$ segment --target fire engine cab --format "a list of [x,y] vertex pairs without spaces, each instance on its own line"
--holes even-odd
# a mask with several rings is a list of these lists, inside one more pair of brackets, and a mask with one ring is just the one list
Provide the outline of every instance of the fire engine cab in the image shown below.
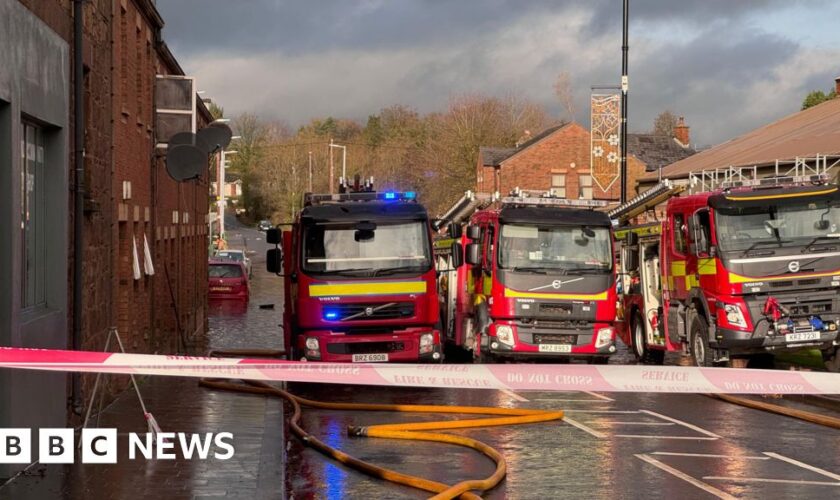
[[[616,308],[616,292],[611,223],[606,213],[593,208],[606,206],[604,202],[588,200],[566,200],[546,194],[534,194],[517,190],[501,200],[496,196],[467,193],[438,222],[439,227],[449,224],[448,237],[465,249],[465,264],[441,275],[440,289],[447,344],[472,352],[475,361],[486,362],[502,359],[542,358],[583,358],[595,362],[604,362],[616,350],[614,324]],[[448,241],[438,246],[439,267],[447,266]],[[467,221],[466,231],[461,231],[461,223]]]
[[417,203],[415,192],[375,192],[371,180],[361,185],[358,178],[351,188],[343,180],[338,194],[304,194],[304,207],[288,231],[271,230],[267,231],[267,241],[277,247],[267,252],[267,269],[284,277],[284,335],[286,351],[290,359],[335,362],[442,361],[435,267],[432,252],[431,227],[425,207]]
[[[643,362],[662,363],[666,351],[682,351],[692,356],[699,367],[727,363],[740,367],[751,361],[769,363],[773,353],[809,348],[821,350],[828,366],[837,371],[840,318],[840,196],[837,186],[826,183],[825,173],[762,178],[731,169],[692,175],[688,186],[679,186],[667,181],[609,213],[616,222],[626,224],[616,230],[616,239],[622,243],[620,255],[621,287],[619,335]],[[627,221],[667,199],[664,220],[640,225],[626,225]],[[696,192],[681,196],[688,188]]]

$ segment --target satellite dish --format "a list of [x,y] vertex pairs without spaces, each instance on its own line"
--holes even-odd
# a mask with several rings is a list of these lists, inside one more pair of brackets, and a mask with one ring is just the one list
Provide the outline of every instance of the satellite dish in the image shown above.
[[190,132],[180,132],[172,136],[169,141],[169,147],[180,145],[189,145],[194,146],[202,150],[207,154],[210,154],[211,150],[210,144],[204,139]]
[[208,168],[208,159],[207,152],[196,146],[187,144],[171,145],[167,148],[166,161],[166,166],[168,174],[175,180],[179,182],[199,177],[204,170]]
[[210,145],[210,153],[214,152],[227,147],[230,143],[232,136],[232,131],[227,124],[219,122],[214,122],[207,127],[198,131],[197,136],[208,144]]

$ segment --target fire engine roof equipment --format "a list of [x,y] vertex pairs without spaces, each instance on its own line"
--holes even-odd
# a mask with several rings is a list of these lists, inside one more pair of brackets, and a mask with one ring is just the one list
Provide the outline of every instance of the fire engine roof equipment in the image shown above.
[[776,200],[790,200],[800,198],[806,198],[808,202],[840,202],[840,191],[837,186],[819,185],[817,186],[810,186],[788,187],[772,189],[762,189],[740,192],[734,190],[714,195],[709,198],[709,205],[715,209],[732,210],[737,210],[744,208],[764,207]]
[[505,223],[539,224],[563,226],[596,226],[611,227],[611,221],[606,213],[592,210],[578,210],[540,206],[503,206],[499,215],[500,220]]
[[396,220],[423,220],[427,218],[427,212],[423,206],[415,203],[393,203],[374,200],[367,203],[325,204],[305,207],[301,213],[301,220],[306,221],[334,221],[368,219],[375,220],[379,219]]
[[475,211],[484,209],[498,199],[498,193],[491,194],[483,193],[476,193],[472,191],[468,191],[457,201],[453,205],[444,215],[434,221],[433,226],[436,231],[451,223],[459,224],[465,221]]
[[651,209],[670,198],[686,190],[686,186],[682,184],[677,184],[667,179],[659,184],[608,212],[609,217],[620,225],[624,224],[631,219]]

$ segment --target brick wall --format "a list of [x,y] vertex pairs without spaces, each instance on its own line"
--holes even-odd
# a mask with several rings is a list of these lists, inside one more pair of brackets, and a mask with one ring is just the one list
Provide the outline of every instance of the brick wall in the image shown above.
[[[83,350],[102,350],[110,327],[117,326],[127,351],[145,353],[173,353],[179,351],[179,325],[187,338],[206,334],[207,266],[207,234],[205,220],[208,209],[208,177],[179,184],[167,176],[162,154],[154,149],[153,94],[156,74],[182,74],[182,70],[158,41],[161,25],[153,0],[89,0],[84,3],[85,123],[85,180],[84,247]],[[72,46],[72,0],[20,0]],[[73,233],[73,173],[71,144],[69,219],[71,253],[67,265],[70,325],[66,345],[72,346]],[[132,246],[135,240],[143,272],[143,235],[148,239],[156,275],[134,279]],[[105,377],[106,401],[128,386],[127,377]],[[84,376],[83,395],[88,397],[92,388],[93,376]],[[131,183],[131,197],[124,200],[123,182]],[[210,121],[205,109],[199,120],[199,128]],[[177,222],[173,222],[173,212],[178,213]]]
[[[483,167],[483,159],[479,157],[477,172],[477,192],[492,192],[497,189],[503,196],[517,187],[524,190],[547,191],[552,187],[552,175],[561,174],[565,176],[566,198],[575,199],[579,197],[580,175],[590,175],[590,132],[576,122],[561,128],[545,138],[525,148],[502,162],[500,167]],[[634,196],[636,180],[645,173],[645,164],[628,154],[628,197]],[[593,182],[593,199],[619,200],[620,195],[620,184],[616,181],[607,191],[602,190]]]

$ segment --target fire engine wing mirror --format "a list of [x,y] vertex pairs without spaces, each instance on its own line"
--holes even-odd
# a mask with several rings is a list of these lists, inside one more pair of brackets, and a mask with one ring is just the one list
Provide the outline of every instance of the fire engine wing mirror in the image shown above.
[[462,237],[462,228],[460,224],[450,223],[448,226],[448,233],[451,238],[457,239]]
[[280,229],[272,228],[266,231],[266,239],[267,243],[277,245],[281,244],[282,238],[282,234]]
[[476,243],[469,243],[466,248],[466,253],[465,260],[468,264],[473,265],[480,265],[481,259],[480,244]]
[[626,270],[630,272],[637,271],[639,268],[639,254],[637,250],[630,247],[626,247],[622,250],[625,252],[624,260],[626,265]]
[[470,240],[475,241],[479,241],[481,238],[481,230],[480,226],[474,225],[469,225],[467,228],[467,236]]
[[283,255],[282,248],[278,247],[279,248],[270,249],[267,251],[266,258],[266,267],[268,272],[276,274],[281,275],[283,271]]
[[631,231],[628,231],[627,235],[626,236],[626,244],[629,246],[634,246],[638,245],[639,240],[639,236],[638,234]]
[[462,244],[459,242],[453,242],[451,248],[451,260],[453,268],[458,268],[462,266],[464,262],[464,252]]

